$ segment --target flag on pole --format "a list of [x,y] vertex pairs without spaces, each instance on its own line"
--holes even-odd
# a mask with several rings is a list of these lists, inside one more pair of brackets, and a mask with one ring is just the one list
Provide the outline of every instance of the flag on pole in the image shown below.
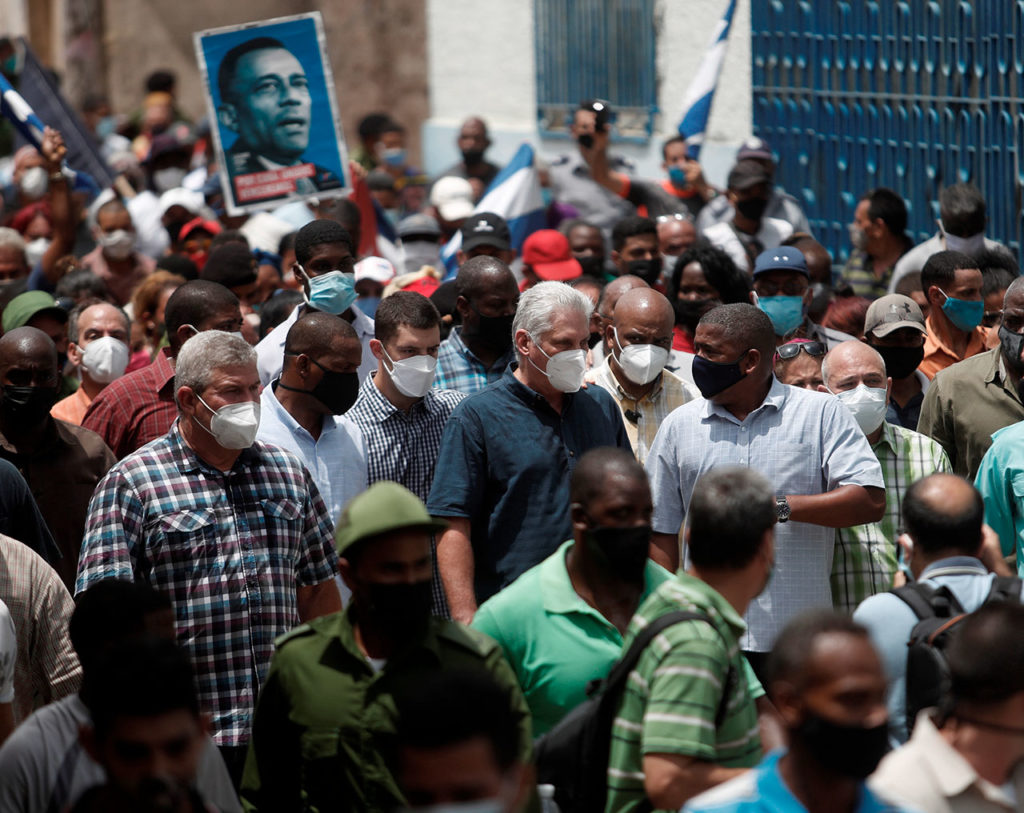
[[[475,209],[473,213],[491,212],[504,218],[509,226],[512,247],[519,253],[526,238],[535,231],[544,227],[544,203],[541,195],[539,177],[534,164],[534,151],[531,145],[523,143],[512,159],[493,180]],[[453,279],[458,269],[457,252],[461,246],[461,233],[457,232],[442,249],[441,256],[446,269],[446,280]]]
[[712,101],[723,62],[727,46],[727,40],[737,0],[730,0],[723,17],[713,32],[709,46],[690,84],[683,105],[683,111],[678,129],[680,135],[686,139],[690,157],[697,158],[704,139]]

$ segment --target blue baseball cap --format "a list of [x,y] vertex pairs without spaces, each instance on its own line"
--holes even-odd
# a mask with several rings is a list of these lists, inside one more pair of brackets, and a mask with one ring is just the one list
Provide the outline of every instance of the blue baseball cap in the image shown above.
[[753,273],[755,278],[760,274],[776,271],[796,271],[811,279],[804,255],[798,249],[788,246],[781,246],[776,248],[765,250],[756,258]]

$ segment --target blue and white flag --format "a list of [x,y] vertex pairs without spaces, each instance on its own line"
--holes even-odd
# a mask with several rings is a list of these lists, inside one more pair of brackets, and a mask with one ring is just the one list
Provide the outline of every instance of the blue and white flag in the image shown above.
[[[493,180],[475,208],[474,213],[491,212],[504,218],[509,226],[512,247],[519,253],[525,240],[531,233],[545,226],[544,206],[538,174],[534,164],[534,151],[531,145],[523,143],[512,159]],[[446,280],[453,279],[458,270],[457,254],[462,242],[461,233],[457,232],[442,249],[441,256],[446,269]]]
[[697,158],[704,138],[713,97],[721,70],[727,46],[727,40],[737,0],[729,0],[729,4],[723,17],[714,31],[708,48],[690,84],[683,106],[683,111],[678,129],[680,135],[686,139],[690,157]]

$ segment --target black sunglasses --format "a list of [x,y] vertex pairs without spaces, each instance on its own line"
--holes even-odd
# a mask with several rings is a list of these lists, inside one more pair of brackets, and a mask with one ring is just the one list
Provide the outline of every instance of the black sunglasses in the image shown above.
[[791,342],[778,347],[775,354],[774,361],[785,360],[790,360],[794,358],[802,351],[813,357],[824,356],[827,352],[826,344],[816,341],[809,342]]

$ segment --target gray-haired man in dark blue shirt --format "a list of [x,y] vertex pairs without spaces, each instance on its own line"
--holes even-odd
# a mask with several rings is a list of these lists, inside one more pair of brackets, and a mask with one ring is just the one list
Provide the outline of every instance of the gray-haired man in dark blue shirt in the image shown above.
[[454,411],[445,428],[428,507],[431,515],[449,518],[450,526],[438,541],[438,559],[453,618],[468,624],[480,603],[552,553],[571,534],[569,476],[582,454],[598,446],[630,447],[617,405],[601,388],[582,389],[592,304],[585,295],[559,282],[543,282],[522,294],[512,329],[517,362],[510,365],[499,382],[465,399]]

